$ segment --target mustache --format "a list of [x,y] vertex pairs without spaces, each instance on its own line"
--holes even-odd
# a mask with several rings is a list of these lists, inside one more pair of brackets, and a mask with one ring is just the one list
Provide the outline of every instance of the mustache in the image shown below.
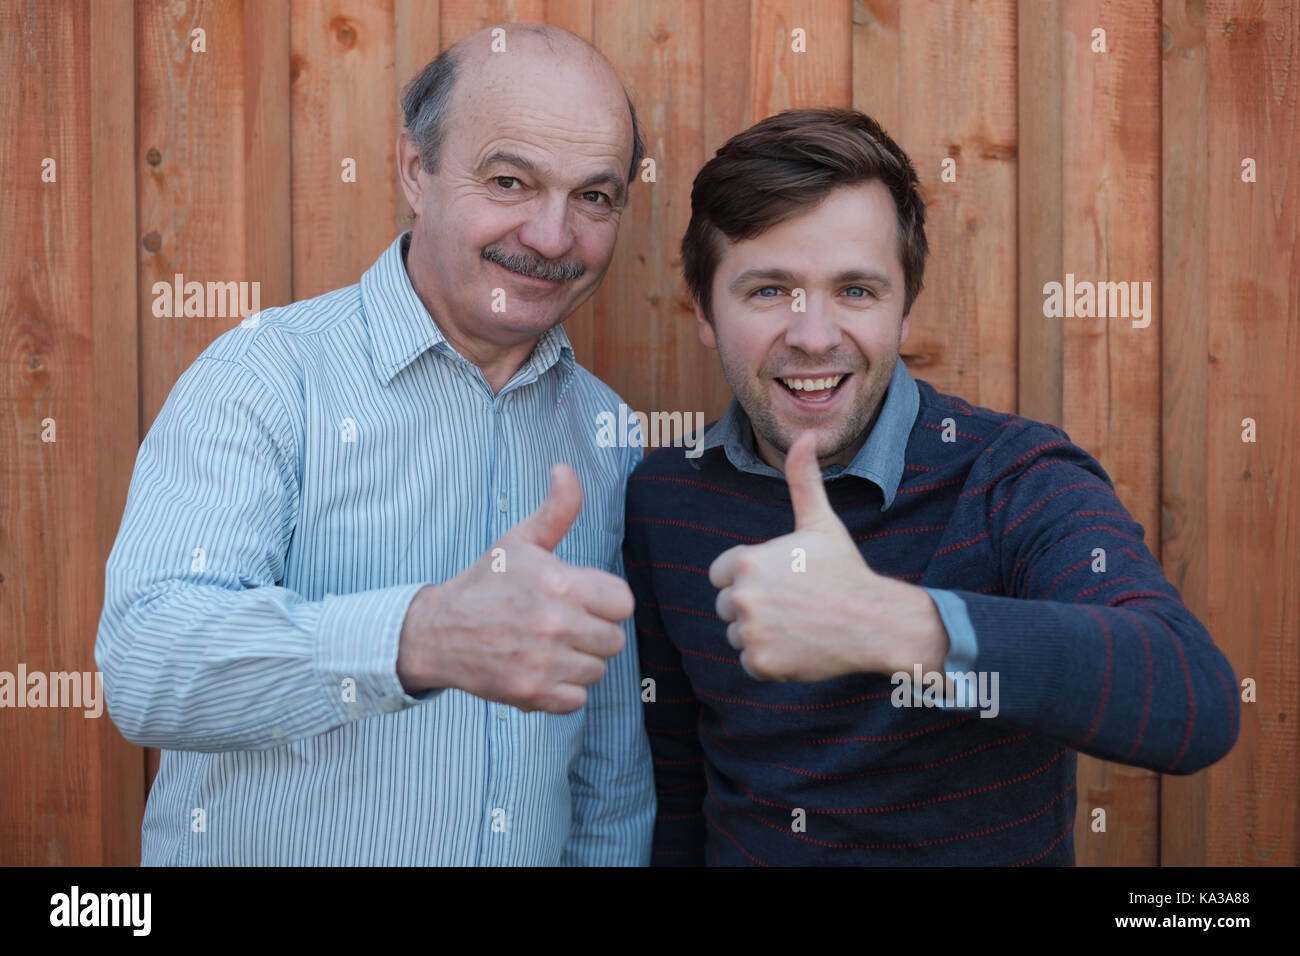
[[556,281],[566,281],[578,278],[585,274],[586,270],[582,265],[574,263],[555,262],[521,252],[509,253],[496,246],[488,246],[481,251],[481,259],[495,263],[509,270],[526,276]]

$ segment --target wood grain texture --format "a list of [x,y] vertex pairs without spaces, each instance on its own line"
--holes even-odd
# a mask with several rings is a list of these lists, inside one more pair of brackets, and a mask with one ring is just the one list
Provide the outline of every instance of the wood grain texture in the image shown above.
[[[579,360],[641,410],[722,412],[731,395],[714,354],[700,345],[681,281],[679,249],[694,175],[724,140],[759,119],[790,106],[852,105],[875,116],[914,159],[929,203],[931,257],[905,355],[915,374],[971,401],[1060,425],[1101,460],[1176,587],[1259,697],[1245,706],[1240,744],[1224,761],[1193,777],[1166,777],[1081,757],[1076,852],[1080,864],[1300,864],[1299,653],[1300,449],[1293,376],[1300,359],[1300,266],[1297,262],[1297,86],[1300,81],[1300,11],[1288,0],[990,0],[488,0],[71,0],[5,6],[0,61],[14,81],[0,90],[0,347],[0,669],[91,670],[106,556],[117,531],[137,446],[182,370],[237,318],[158,318],[152,310],[154,280],[260,281],[263,308],[352,284],[409,219],[393,160],[401,88],[443,47],[486,25],[547,21],[590,40],[610,58],[637,106],[657,182],[634,182],[614,261],[598,293],[566,323]],[[136,863],[144,798],[157,755],[126,744],[111,723],[57,710],[0,711],[21,733],[0,736],[0,863]],[[1146,330],[1121,319],[1044,318],[1042,286],[1071,272],[1080,280],[1152,281],[1156,313]],[[44,156],[58,160],[58,184],[39,181]],[[1107,832],[1091,833],[1089,810],[1107,808]],[[42,418],[57,420],[58,443],[40,442]],[[1090,51],[1092,28],[1107,30],[1107,53]],[[943,158],[957,159],[957,182],[940,182]],[[342,158],[357,160],[357,183],[341,181]],[[1241,182],[1241,159],[1256,160],[1257,183]],[[1241,443],[1244,417],[1257,421],[1258,442]],[[206,53],[189,49],[195,27],[206,30]],[[794,28],[806,30],[807,53],[790,49]]]
[[[90,10],[91,204],[91,266],[96,464],[94,472],[97,548],[91,569],[96,625],[78,635],[93,650],[98,613],[104,598],[104,568],[119,527],[139,440],[138,290],[135,257],[125,252],[136,248],[134,14],[129,3],[93,3]],[[146,796],[145,760],[140,750],[126,741],[106,714],[97,721],[100,751],[99,846],[83,848],[88,861],[111,866],[136,866],[140,857],[140,828]]]
[[[1061,103],[1063,144],[1062,201],[1062,283],[1072,273],[1077,280],[1150,283],[1150,326],[1136,329],[1129,317],[1042,319],[1064,323],[1062,425],[1074,442],[1095,456],[1110,475],[1121,503],[1146,530],[1146,543],[1158,559],[1160,395],[1159,380],[1160,132],[1159,18],[1155,0],[1122,5],[1075,1],[1062,6],[1064,89]],[[1080,865],[1148,865],[1158,862],[1158,779],[1153,773],[1137,768],[1080,757],[1075,842]],[[1099,807],[1106,809],[1106,831],[1091,830],[1090,811]],[[1094,29],[1105,30],[1106,52],[1093,52]]]
[[[394,9],[391,1],[336,0],[305,2],[291,4],[291,41],[293,298],[300,301],[359,281],[362,274],[394,239],[393,224],[398,217],[395,142],[399,126],[394,69]],[[356,182],[344,182],[342,163],[355,160]]]
[[[1171,157],[1164,178],[1181,202],[1167,206],[1165,263],[1171,315],[1187,313],[1186,335],[1166,335],[1165,394],[1175,394],[1164,454],[1185,464],[1165,473],[1166,519],[1172,545],[1167,573],[1188,582],[1208,626],[1238,674],[1256,682],[1257,702],[1244,703],[1240,742],[1223,762],[1190,780],[1167,780],[1162,801],[1165,821],[1191,824],[1164,828],[1162,854],[1170,863],[1295,866],[1300,859],[1297,837],[1296,707],[1300,682],[1297,658],[1295,582],[1300,579],[1300,517],[1294,504],[1300,473],[1300,446],[1295,442],[1300,416],[1290,385],[1300,354],[1300,273],[1296,262],[1300,231],[1297,88],[1300,71],[1300,16],[1292,3],[1210,3],[1202,6],[1171,1],[1165,4],[1164,87],[1182,109],[1166,118]],[[1256,421],[1257,442],[1242,442],[1243,420]],[[1256,182],[1242,181],[1244,158],[1256,161]]]
[[620,227],[619,244],[605,281],[592,298],[597,322],[590,367],[616,389],[633,409],[703,411],[708,419],[721,411],[708,406],[708,376],[715,373],[716,360],[697,342],[693,315],[680,294],[679,244],[689,219],[689,192],[694,173],[703,162],[703,121],[705,106],[700,97],[706,41],[702,11],[696,3],[670,2],[652,5],[636,4],[602,6],[596,19],[594,41],[620,72],[637,104],[649,157],[655,160],[656,182],[635,181]]
[[[84,198],[92,187],[89,15],[85,4],[23,5],[0,32],[0,61],[11,80],[0,89],[0,117],[21,117],[21,126],[0,138],[0,220],[7,224],[0,232],[0,442],[0,662],[7,672],[94,672],[93,639],[102,589],[94,475],[98,455],[113,439],[95,435],[95,330],[91,208]],[[54,706],[19,687],[17,693],[41,706],[0,710],[4,729],[0,757],[0,863],[8,865],[98,864],[105,854],[104,802],[120,815],[130,812],[106,796],[106,781],[123,772],[122,753],[103,729],[108,717],[86,719],[83,708]],[[114,819],[107,839],[117,845],[121,825]],[[50,168],[53,182],[41,177]]]
[[[1016,211],[1017,151],[1015,7],[1009,0],[981,5],[978,11],[959,0],[940,0],[923,4],[901,3],[898,12],[898,120],[890,135],[905,149],[918,173],[927,205],[927,235],[931,250],[924,290],[914,305],[911,333],[901,352],[913,372],[942,391],[959,394],[971,402],[1003,410],[1016,407]],[[944,182],[941,175],[945,158],[954,160],[955,182]]]
[[1017,13],[1017,52],[1018,178],[1017,189],[1018,275],[1018,412],[1023,416],[1060,427],[1064,419],[1064,324],[1044,318],[1042,289],[1047,282],[1060,281],[1063,274],[1063,197],[1064,145],[1061,104],[1064,100],[1064,75],[1060,64],[1065,41],[1061,29],[1061,0],[1020,4]]

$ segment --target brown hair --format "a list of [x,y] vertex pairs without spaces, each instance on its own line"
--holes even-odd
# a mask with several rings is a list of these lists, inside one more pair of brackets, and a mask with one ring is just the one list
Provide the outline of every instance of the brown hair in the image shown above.
[[834,188],[881,180],[891,194],[897,214],[898,248],[905,278],[904,316],[921,290],[928,247],[924,229],[926,207],[918,190],[919,180],[906,154],[871,117],[854,110],[834,108],[787,110],[767,118],[729,139],[696,175],[691,194],[691,220],[682,241],[683,269],[688,290],[710,322],[712,281],[722,254],[720,234],[733,242],[752,238],[821,201]]

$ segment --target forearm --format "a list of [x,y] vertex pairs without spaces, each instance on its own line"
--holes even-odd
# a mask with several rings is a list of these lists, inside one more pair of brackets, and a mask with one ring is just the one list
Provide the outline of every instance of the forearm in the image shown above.
[[979,642],[975,671],[996,677],[1000,717],[1036,729],[1090,755],[1169,773],[1192,773],[1220,759],[1235,743],[1241,718],[1233,670],[1201,624],[1179,602],[1161,595],[1149,595],[1112,606],[1019,599],[958,591],[966,605]]
[[109,563],[106,599],[96,647],[96,660],[105,677],[107,703],[114,721],[129,740],[143,746],[205,751],[267,748],[326,732],[347,722],[412,706],[418,700],[404,693],[396,675],[397,642],[402,620],[419,583],[310,601],[283,587],[266,586],[234,590],[190,580],[144,575]]

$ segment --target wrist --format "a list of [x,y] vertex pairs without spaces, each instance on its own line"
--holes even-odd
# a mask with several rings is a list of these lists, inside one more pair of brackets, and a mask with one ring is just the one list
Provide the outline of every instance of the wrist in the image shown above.
[[894,635],[886,647],[891,659],[885,673],[905,672],[911,675],[919,664],[922,673],[943,672],[950,647],[950,640],[938,608],[933,599],[921,587],[903,582],[894,582],[897,587],[897,598],[889,604],[893,609]]
[[443,585],[429,584],[420,589],[413,598],[407,610],[400,633],[396,666],[397,676],[405,692],[412,695],[449,685],[442,674],[438,649],[438,622],[445,619],[440,609],[443,603]]

